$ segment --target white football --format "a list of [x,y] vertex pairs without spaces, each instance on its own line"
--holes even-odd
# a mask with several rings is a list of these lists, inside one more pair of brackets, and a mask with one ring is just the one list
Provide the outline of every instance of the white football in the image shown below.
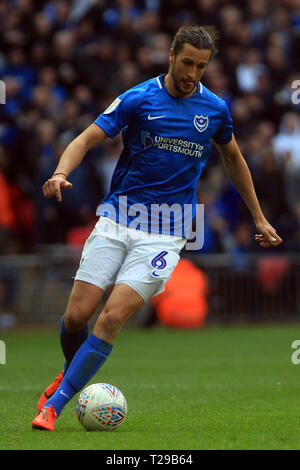
[[121,391],[116,386],[105,383],[97,383],[88,386],[81,392],[76,404],[76,414],[79,421],[86,430],[91,431],[114,431],[124,420],[127,413],[127,403],[125,398]]

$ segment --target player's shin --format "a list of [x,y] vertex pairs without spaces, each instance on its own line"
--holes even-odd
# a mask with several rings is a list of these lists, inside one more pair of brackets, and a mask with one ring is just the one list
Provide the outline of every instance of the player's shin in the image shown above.
[[91,334],[78,350],[75,355],[68,369],[60,386],[50,399],[43,405],[46,407],[53,405],[58,416],[64,407],[73,397],[77,392],[81,390],[96,373],[104,363],[111,351],[112,351],[113,345],[99,338],[93,334]]
[[65,359],[64,370],[64,376],[75,354],[80,347],[88,337],[89,329],[87,324],[84,328],[74,333],[70,333],[66,328],[64,320],[64,315],[61,322],[60,340]]

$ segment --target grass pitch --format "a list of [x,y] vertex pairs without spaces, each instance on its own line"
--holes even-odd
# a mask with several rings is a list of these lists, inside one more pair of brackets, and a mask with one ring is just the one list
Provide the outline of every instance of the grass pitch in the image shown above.
[[300,339],[300,326],[261,326],[242,327],[207,327],[198,331],[183,331],[163,329],[125,329],[118,339],[111,355],[103,367],[89,383],[107,382],[118,386],[126,396],[128,404],[128,415],[124,423],[114,432],[86,432],[77,421],[75,411],[76,395],[63,411],[56,424],[55,432],[32,431],[31,426],[40,394],[62,367],[63,360],[57,331],[41,330],[29,330],[0,333],[0,338],[6,344],[6,364],[0,366],[0,449],[13,450],[126,450],[265,449],[300,449],[300,365],[294,365],[291,360],[293,340]]

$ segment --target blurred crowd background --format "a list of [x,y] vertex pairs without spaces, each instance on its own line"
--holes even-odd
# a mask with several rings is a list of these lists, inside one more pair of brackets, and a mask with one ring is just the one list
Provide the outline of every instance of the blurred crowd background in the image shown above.
[[[259,200],[266,216],[285,241],[277,251],[293,252],[300,249],[300,106],[297,102],[297,90],[293,86],[300,78],[300,14],[300,0],[193,0],[49,0],[0,0],[0,78],[6,85],[6,104],[0,104],[0,254],[36,252],[44,244],[82,244],[94,224],[97,205],[108,190],[111,176],[122,146],[120,136],[89,152],[80,167],[75,170],[69,179],[73,184],[73,190],[63,192],[63,203],[45,199],[42,194],[42,184],[53,172],[66,145],[90,124],[121,92],[147,79],[167,71],[170,45],[173,35],[181,25],[196,24],[213,26],[217,32],[219,53],[209,66],[202,83],[226,101],[233,118],[236,138],[251,171]],[[205,241],[202,253],[245,253],[263,250],[253,242],[255,229],[248,211],[237,192],[228,181],[217,154],[214,150],[199,184],[199,202],[205,204]]]

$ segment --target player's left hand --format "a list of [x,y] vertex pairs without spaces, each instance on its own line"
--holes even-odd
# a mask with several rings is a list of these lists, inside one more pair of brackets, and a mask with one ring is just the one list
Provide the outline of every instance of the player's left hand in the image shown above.
[[255,239],[260,245],[261,246],[265,248],[275,246],[277,246],[282,243],[283,240],[279,236],[276,232],[276,230],[266,221],[262,222],[256,223],[256,227],[260,233],[255,235]]

